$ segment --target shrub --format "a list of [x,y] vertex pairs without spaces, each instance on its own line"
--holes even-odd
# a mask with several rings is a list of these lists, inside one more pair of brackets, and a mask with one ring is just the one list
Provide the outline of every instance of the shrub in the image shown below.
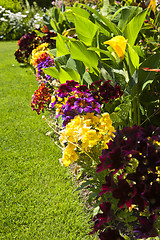
[[6,10],[4,7],[0,6],[0,21],[1,19],[0,28],[0,38],[4,40],[11,40],[19,39],[22,35],[23,34],[30,31],[30,32],[34,29],[42,27],[43,19],[43,15],[44,13],[35,3],[34,6],[30,6],[28,2],[26,0],[26,4],[22,6],[24,10],[17,12],[13,12],[10,10]]
[[[28,0],[28,1],[31,6],[35,4],[33,3],[36,2],[39,7],[42,8],[47,8],[48,10],[49,6],[50,8],[52,4],[50,3],[53,1],[49,0]],[[25,4],[25,0],[21,0],[24,2]]]
[[7,10],[9,10],[14,13],[22,11],[22,4],[21,0],[20,1],[16,0],[0,0],[0,6],[1,6]]

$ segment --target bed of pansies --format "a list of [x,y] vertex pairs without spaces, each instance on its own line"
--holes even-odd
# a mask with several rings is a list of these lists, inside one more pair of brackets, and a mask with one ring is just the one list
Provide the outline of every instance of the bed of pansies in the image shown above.
[[[72,166],[77,174],[77,178],[81,178],[81,183],[78,189],[85,189],[89,192],[88,201],[92,207],[93,221],[93,230],[90,234],[97,235],[101,240],[136,239],[159,239],[160,233],[160,68],[160,20],[159,3],[151,0],[148,6],[127,2],[113,3],[106,8],[106,15],[93,7],[76,2],[72,7],[62,5],[60,9],[55,7],[44,16],[44,27],[22,36],[18,43],[19,47],[15,54],[17,61],[24,64],[30,64],[35,74],[39,87],[33,94],[31,102],[32,109],[43,116],[46,122],[51,128],[50,135],[62,150],[62,157],[59,161],[66,167]],[[111,9],[114,14],[107,14]]]

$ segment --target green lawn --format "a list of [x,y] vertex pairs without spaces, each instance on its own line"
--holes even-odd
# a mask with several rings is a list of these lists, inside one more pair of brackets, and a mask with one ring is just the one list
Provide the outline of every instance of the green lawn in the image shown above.
[[54,144],[50,138],[46,136],[46,132],[50,130],[40,115],[39,117],[30,107],[31,96],[37,88],[37,84],[35,78],[29,68],[21,67],[14,58],[14,53],[17,47],[15,42],[0,42],[0,239],[15,239],[26,240],[35,239],[68,240],[86,240],[94,238],[87,235],[90,230],[88,222],[89,216],[77,194],[74,190],[75,186],[71,175],[66,168],[60,165],[59,160],[61,156],[61,152]]

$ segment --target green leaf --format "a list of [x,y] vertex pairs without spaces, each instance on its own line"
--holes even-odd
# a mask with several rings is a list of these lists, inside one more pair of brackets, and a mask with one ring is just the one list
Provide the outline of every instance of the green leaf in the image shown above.
[[45,73],[56,79],[58,79],[61,83],[65,83],[68,80],[74,80],[79,82],[80,80],[80,76],[77,72],[72,69],[68,68],[64,66],[60,66],[59,68],[59,72],[56,68],[57,67],[52,67],[44,69],[43,69]]
[[131,105],[130,103],[125,104],[124,102],[123,104],[121,104],[117,107],[115,109],[116,112],[118,109],[118,117],[123,121],[125,121],[127,119]]
[[65,67],[60,67],[59,77],[59,81],[62,83],[64,83],[68,80],[74,80],[79,82],[80,80],[80,76],[77,72],[72,69]]
[[74,23],[75,19],[72,11],[70,10],[66,10],[64,13],[64,14],[69,22],[70,22]]
[[103,23],[103,22],[97,19],[96,18],[95,23],[99,28],[99,31],[104,34],[107,38],[107,39],[111,38],[111,36],[110,29],[104,24]]
[[67,40],[65,40],[66,38],[59,34],[57,34],[56,43],[57,53],[57,57],[65,55],[70,54],[69,50],[68,49],[65,41]]
[[132,46],[133,46],[137,38],[138,34],[141,29],[143,24],[146,17],[147,11],[149,10],[145,10],[143,11],[134,17],[127,25],[124,30],[124,36],[127,40],[128,38],[128,43]]
[[91,85],[93,81],[91,74],[89,72],[85,72],[83,76],[83,80],[89,85]]
[[98,70],[97,65],[98,67],[98,62],[99,58],[97,54],[93,51],[87,49],[87,48],[82,42],[76,41],[70,41],[68,45],[69,45],[69,47],[71,54],[72,58],[78,60],[82,61],[84,64],[90,68],[93,68]]
[[46,25],[48,29],[49,30],[53,30],[53,28],[52,28],[50,23],[51,19],[51,17],[46,14],[43,16],[44,25]]
[[93,211],[93,217],[98,214],[100,210],[100,206],[98,206],[94,208]]
[[141,12],[141,8],[132,6],[126,6],[128,7],[123,7],[121,14],[120,21],[119,19],[118,27],[123,30],[127,24],[129,22],[130,22],[133,17],[140,12]]
[[54,58],[55,63],[59,65],[66,65],[69,58],[70,58],[70,54],[66,54],[68,55],[64,55],[59,57]]
[[145,60],[140,66],[141,69],[139,69],[138,74],[138,81],[139,89],[142,89],[143,84],[149,80],[150,80],[154,79],[155,73],[156,72],[150,71],[145,71],[141,68],[148,68],[155,69],[159,66],[160,60],[160,53],[156,53],[158,54],[155,54]]
[[84,9],[83,9],[79,7],[67,7],[65,13],[66,16],[69,21],[74,22],[74,18],[73,14],[80,15],[78,16],[83,16],[83,17],[88,19],[90,17],[90,13]]
[[55,68],[57,67],[48,67],[50,68],[45,68],[43,69],[44,73],[56,79],[59,79],[59,71]]
[[136,70],[133,75],[131,79],[130,79],[128,83],[129,89],[129,93],[135,84],[136,85],[138,82],[138,71]]
[[79,74],[81,77],[82,80],[83,75],[85,72],[85,66],[82,61],[76,60],[71,57],[70,57],[67,62],[66,65],[66,67],[72,69],[78,73],[79,73]]
[[53,57],[56,57],[57,53],[57,49],[56,48],[54,49],[50,49],[49,52]]
[[146,87],[147,85],[152,83],[154,80],[149,80],[145,82],[142,86],[142,92]]
[[93,45],[92,44],[93,39],[98,29],[98,26],[97,26],[92,22],[84,17],[75,14],[75,25],[77,34],[79,39],[85,44],[89,46]]
[[117,112],[114,112],[110,114],[110,118],[111,118],[113,124],[117,126],[120,124],[122,124],[122,122],[123,122],[121,118],[119,117]]
[[54,19],[51,19],[50,22],[51,26],[54,30],[55,32],[59,32],[59,28],[58,25]]
[[130,56],[130,59],[132,63],[136,70],[137,69],[139,68],[139,57],[137,53],[134,49],[135,48],[132,48],[128,43],[128,52]]
[[84,4],[79,4],[83,6],[91,12],[95,14],[97,18],[98,17],[106,26],[107,24],[107,26],[111,33],[114,33],[112,34],[117,35],[121,34],[121,30],[113,23],[111,22],[109,18],[103,16],[97,12],[98,11]]
[[116,60],[111,53],[111,52],[96,48],[92,47],[88,48],[88,50],[90,50],[101,53],[107,56],[112,60],[115,65],[116,63],[117,68],[118,66],[116,62]]

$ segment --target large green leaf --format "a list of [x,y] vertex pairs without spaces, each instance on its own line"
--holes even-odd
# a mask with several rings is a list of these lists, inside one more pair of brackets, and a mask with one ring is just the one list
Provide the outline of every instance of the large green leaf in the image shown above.
[[90,14],[89,12],[84,9],[83,9],[80,7],[67,7],[65,13],[64,13],[68,20],[74,22],[74,19],[73,14],[74,14],[85,17],[85,18],[89,18]]
[[128,52],[130,56],[131,61],[135,69],[138,69],[139,67],[139,57],[137,53],[134,49],[135,48],[131,48],[133,47],[128,44]]
[[95,23],[99,28],[99,31],[104,34],[107,38],[108,39],[112,38],[111,37],[110,29],[104,24],[103,23],[103,22],[97,19],[96,18]]
[[98,56],[95,52],[87,49],[87,48],[82,42],[78,41],[70,41],[68,44],[71,54],[72,58],[78,60],[82,61],[84,64],[90,68],[93,68],[99,70],[97,69],[99,57]]
[[43,69],[44,73],[56,79],[59,79],[59,71],[55,68],[57,67],[51,67]]
[[69,50],[68,49],[65,41],[67,40],[65,40],[66,38],[59,34],[57,34],[56,41],[57,55],[57,57],[65,55],[70,54]]
[[105,50],[92,47],[91,47],[87,49],[94,51],[98,53],[101,53],[105,55],[111,59],[114,64],[118,67],[117,62],[116,64],[116,60],[110,52]]
[[122,9],[121,14],[120,21],[119,19],[118,27],[123,30],[128,23],[130,22],[133,17],[142,11],[142,9],[138,7],[132,6],[126,6],[122,8],[120,10]]
[[59,57],[54,58],[55,63],[59,66],[60,65],[66,65],[69,58],[70,58],[70,54],[66,54],[68,55],[64,55]]
[[79,74],[81,77],[82,80],[83,75],[85,72],[85,66],[82,61],[76,60],[71,57],[70,57],[67,62],[66,65],[66,67],[72,69],[78,73],[79,73]]
[[97,12],[98,11],[86,5],[82,4],[79,4],[83,6],[91,12],[94,13],[95,17],[96,15],[96,19],[97,17],[107,26],[111,33],[113,33],[115,35],[121,35],[121,31],[115,24],[110,21],[110,19],[104,16],[103,16]]
[[95,82],[99,80],[99,76],[98,76],[93,73],[85,71],[84,75],[83,76],[83,83],[88,84],[88,86],[92,84],[94,82]]
[[98,29],[98,26],[97,26],[92,22],[86,18],[79,15],[76,15],[75,13],[75,22],[76,32],[78,36],[79,39],[85,44],[89,46],[93,45],[92,44],[93,39]]
[[68,80],[74,80],[79,82],[80,80],[80,76],[77,72],[72,69],[65,67],[60,67],[59,77],[59,81],[62,83],[64,83]]
[[140,31],[144,22],[148,10],[145,10],[143,11],[134,17],[126,26],[124,30],[124,36],[128,41],[128,43],[132,46],[133,46],[137,38],[138,34]]
[[43,69],[45,73],[56,79],[58,79],[61,83],[65,83],[67,80],[71,80],[75,79],[74,80],[79,82],[80,80],[80,76],[75,70],[68,68],[64,66],[60,66],[59,68],[59,72],[56,68],[57,67],[52,67],[44,69]]

